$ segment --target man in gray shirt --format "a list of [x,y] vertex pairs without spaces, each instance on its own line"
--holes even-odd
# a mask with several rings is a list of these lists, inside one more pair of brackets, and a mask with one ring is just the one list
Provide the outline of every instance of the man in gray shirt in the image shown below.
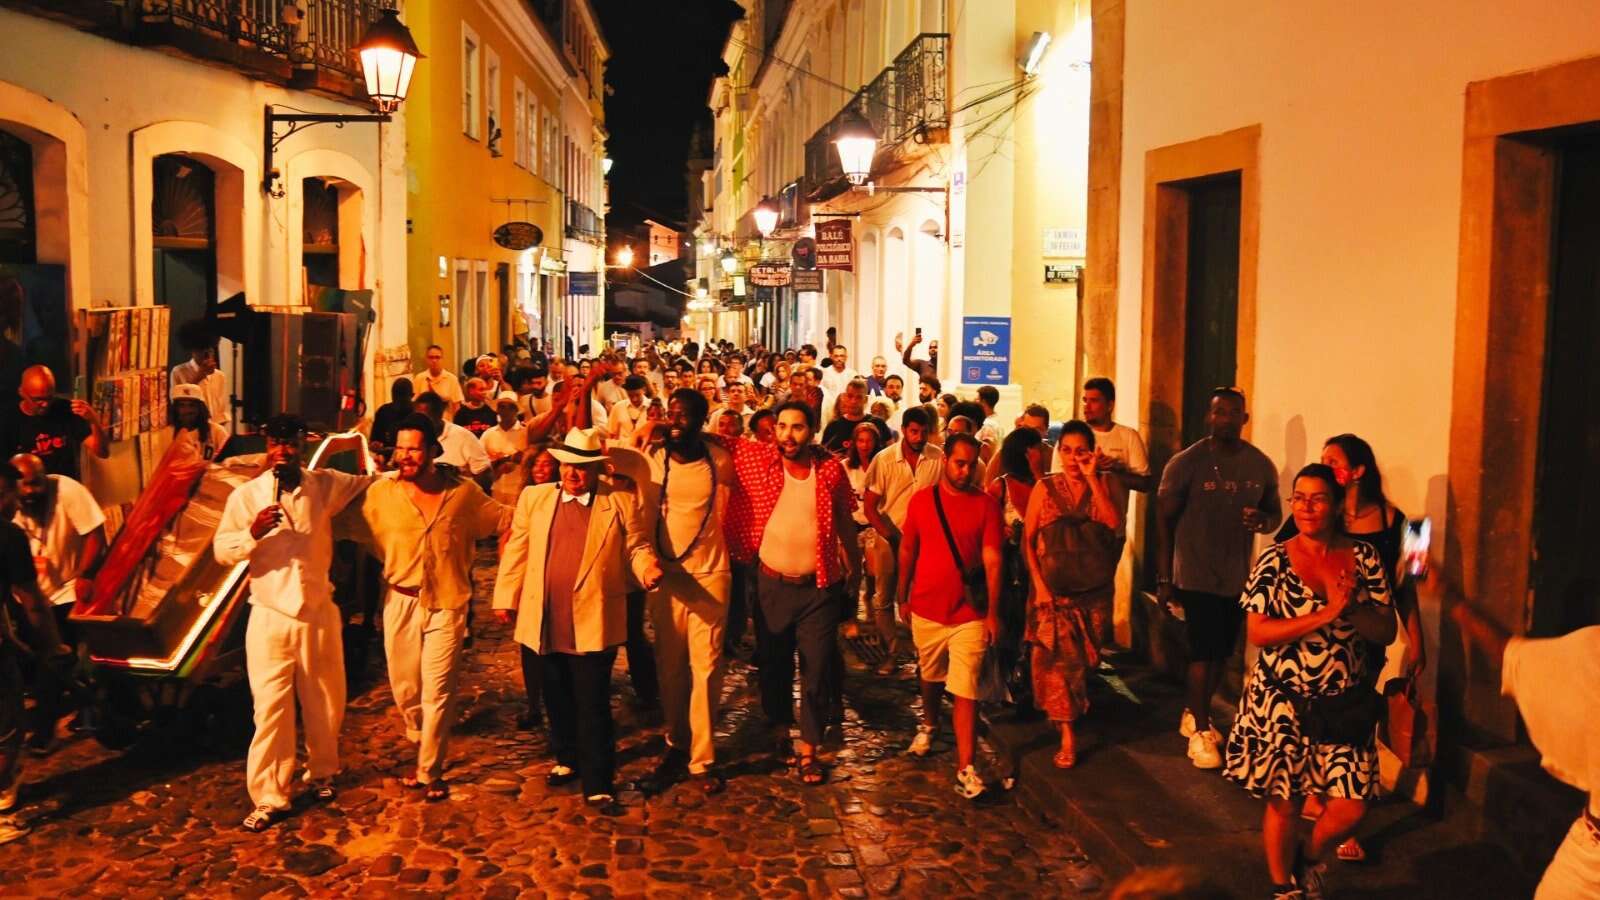
[[1254,535],[1275,530],[1283,516],[1276,469],[1265,454],[1241,438],[1241,429],[1249,419],[1243,394],[1233,387],[1213,390],[1207,415],[1209,435],[1174,456],[1165,466],[1158,492],[1158,593],[1164,607],[1182,606],[1190,651],[1186,677],[1187,707],[1180,722],[1180,734],[1189,739],[1188,755],[1197,768],[1214,769],[1221,766],[1220,735],[1210,724],[1209,707],[1226,663],[1234,651],[1244,615],[1238,601],[1252,564]]

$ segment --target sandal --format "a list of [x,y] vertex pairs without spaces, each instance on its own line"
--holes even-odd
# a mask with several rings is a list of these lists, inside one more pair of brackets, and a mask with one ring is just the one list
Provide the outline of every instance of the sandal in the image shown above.
[[336,790],[332,780],[328,779],[311,783],[311,790],[312,794],[318,801],[325,802],[332,801],[336,795]]
[[1065,770],[1073,768],[1076,763],[1076,756],[1075,749],[1071,750],[1061,749],[1052,757],[1052,763],[1056,768]]
[[1347,862],[1364,862],[1368,858],[1365,849],[1356,838],[1352,837],[1347,839],[1337,847],[1336,855],[1339,860]]
[[827,771],[813,753],[802,758],[799,764],[799,773],[802,784],[809,786],[816,786],[824,784],[827,779]]
[[246,831],[257,833],[265,831],[275,820],[277,816],[277,811],[267,805],[259,805],[248,815],[244,819],[241,824]]
[[780,763],[786,768],[792,768],[796,766],[799,760],[792,741],[787,734],[775,739],[773,754],[774,759]]
[[448,798],[449,794],[448,784],[444,780],[440,779],[426,784],[424,788],[424,800],[431,803],[443,801]]
[[423,789],[427,787],[426,783],[419,781],[414,774],[406,774],[398,777],[397,780],[402,787],[410,790]]

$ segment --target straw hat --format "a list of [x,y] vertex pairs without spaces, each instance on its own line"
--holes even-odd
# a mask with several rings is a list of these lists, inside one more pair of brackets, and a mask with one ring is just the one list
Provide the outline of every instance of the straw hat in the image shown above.
[[597,428],[584,429],[572,428],[566,435],[561,444],[552,446],[549,452],[558,462],[580,465],[603,462],[604,456],[600,432]]

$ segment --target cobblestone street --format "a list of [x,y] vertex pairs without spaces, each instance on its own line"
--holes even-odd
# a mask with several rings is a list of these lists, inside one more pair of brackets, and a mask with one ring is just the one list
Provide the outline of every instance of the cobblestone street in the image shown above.
[[[903,754],[914,730],[915,680],[911,665],[889,680],[852,668],[846,682],[846,738],[826,787],[808,788],[768,758],[752,669],[738,662],[730,668],[719,748],[729,779],[727,792],[707,799],[685,784],[652,795],[624,792],[624,814],[611,818],[592,811],[574,791],[547,789],[543,777],[551,764],[544,735],[515,732],[522,693],[515,644],[487,613],[487,566],[480,564],[475,644],[467,651],[461,721],[450,754],[451,799],[430,806],[395,780],[414,758],[393,708],[378,649],[353,691],[343,733],[341,792],[329,809],[299,803],[294,814],[262,835],[246,834],[237,824],[249,808],[243,781],[243,747],[219,755],[151,739],[124,754],[111,754],[87,737],[74,738],[52,757],[26,762],[24,798],[33,833],[0,850],[0,893],[48,896],[352,896],[411,892],[551,896],[1096,896],[1102,879],[1071,837],[1028,813],[1011,794],[992,806],[974,806],[953,792],[953,749],[947,734],[925,762]],[[633,712],[624,664],[615,673],[622,781],[644,780],[659,762],[664,739]]]

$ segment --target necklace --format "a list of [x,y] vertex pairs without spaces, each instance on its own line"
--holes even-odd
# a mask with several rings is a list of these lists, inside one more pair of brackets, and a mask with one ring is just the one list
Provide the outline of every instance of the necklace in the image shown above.
[[[680,564],[693,551],[704,534],[715,509],[718,480],[716,468],[710,449],[706,448],[704,459],[708,467],[711,483],[710,495],[705,512],[694,536],[682,553],[670,557],[668,561],[674,564]],[[666,555],[662,532],[667,516],[668,492],[672,462],[672,453],[670,448],[663,448],[663,470],[659,513],[656,524],[655,535],[656,545],[662,556]]]

